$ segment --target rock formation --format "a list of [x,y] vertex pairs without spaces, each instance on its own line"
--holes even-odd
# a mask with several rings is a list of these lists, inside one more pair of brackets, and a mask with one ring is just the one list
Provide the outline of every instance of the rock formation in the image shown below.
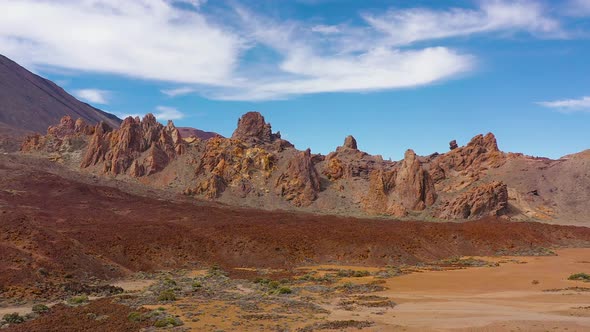
[[84,168],[101,164],[103,172],[114,175],[125,174],[135,177],[150,175],[160,171],[167,166],[170,161],[184,152],[185,144],[173,123],[169,121],[166,127],[160,124],[152,114],[148,114],[142,119],[129,117],[124,120],[119,129],[111,130],[102,123],[97,125],[81,165]]
[[343,147],[346,148],[356,150],[358,149],[356,139],[351,135],[350,135],[346,137],[345,140]]
[[296,206],[308,206],[317,198],[317,194],[320,190],[320,178],[313,164],[310,150],[308,148],[306,151],[297,153],[289,162],[286,171],[281,174],[276,181],[275,188],[278,194],[286,200],[291,202]]
[[396,216],[405,216],[408,211],[420,211],[435,203],[437,196],[435,191],[434,184],[428,172],[423,168],[414,151],[408,150],[405,154],[404,159],[400,165],[392,170],[386,171],[382,169],[374,171],[371,174],[368,192],[364,202],[365,210],[374,214],[390,214]]
[[498,181],[482,184],[471,188],[445,204],[439,211],[438,216],[444,219],[476,219],[488,216],[499,216],[507,213],[508,201],[508,191],[506,185]]
[[495,136],[489,133],[484,136],[480,135],[475,136],[466,146],[454,148],[450,151],[435,158],[430,168],[430,172],[435,182],[441,181],[448,177],[453,172],[463,172],[464,175],[471,177],[477,180],[477,176],[480,172],[489,168],[495,168],[500,166],[505,162],[506,158],[502,152],[498,148]]
[[37,133],[29,136],[24,139],[21,147],[21,151],[30,152],[34,151],[55,152],[66,152],[69,150],[76,150],[81,148],[85,143],[84,136],[92,135],[94,131],[94,127],[87,125],[83,119],[79,119],[75,121],[69,116],[63,116],[58,125],[51,126],[47,129],[47,133],[44,137]]
[[322,172],[329,180],[334,181],[341,179],[348,179],[356,177],[360,177],[368,180],[370,171],[373,169],[379,158],[371,156],[364,152],[358,150],[356,139],[352,136],[346,136],[343,146],[337,147],[336,151],[331,153],[326,157]]
[[454,150],[459,147],[458,146],[458,145],[456,141],[457,140],[453,140],[452,141],[451,140],[449,144],[449,148],[450,150]]
[[[356,139],[351,136],[346,137],[343,144],[326,156],[296,150],[291,144],[272,132],[271,127],[260,113],[249,112],[240,119],[232,138],[217,136],[204,140],[197,138],[185,141],[172,122],[162,126],[151,113],[142,119],[130,117],[124,120],[120,128],[114,129],[102,122],[95,126],[89,126],[83,121],[65,117],[58,125],[50,127],[46,136],[29,136],[22,147],[22,151],[51,152],[50,159],[55,160],[60,156],[69,155],[63,162],[76,163],[96,174],[124,175],[135,178],[141,177],[144,184],[170,188],[201,198],[274,209],[291,207],[315,212],[364,213],[375,215],[430,217],[445,219],[472,219],[507,213],[507,186],[501,182],[492,182],[495,169],[515,160],[529,160],[523,155],[505,154],[499,150],[493,134],[475,136],[466,146],[458,147],[455,141],[450,142],[451,152],[420,157],[409,149],[401,161],[387,161],[359,150]],[[548,205],[540,198],[526,203]],[[521,181],[507,179],[515,186]],[[517,170],[525,167],[513,165]]]
[[200,158],[196,161],[195,174],[198,178],[197,188],[195,193],[203,195],[210,199],[219,197],[228,186],[240,192],[241,197],[252,188],[251,181],[255,179],[259,179],[263,181],[269,178],[275,166],[276,158],[274,154],[260,147],[248,145],[240,141],[233,139],[228,139],[221,137],[215,137],[206,141],[203,151],[199,154]]
[[407,150],[404,159],[398,172],[395,180],[397,193],[399,196],[401,205],[410,210],[422,210],[435,203],[436,197],[434,183],[429,174],[422,166],[413,150]]

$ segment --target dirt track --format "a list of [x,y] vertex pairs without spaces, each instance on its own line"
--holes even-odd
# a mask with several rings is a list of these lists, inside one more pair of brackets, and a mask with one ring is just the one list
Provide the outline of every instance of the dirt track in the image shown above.
[[499,253],[531,253],[542,247],[563,246],[588,246],[590,242],[590,228],[569,227],[530,223],[517,223],[493,220],[464,223],[433,223],[349,218],[231,208],[192,202],[187,199],[173,201],[129,194],[111,187],[81,183],[47,172],[0,160],[0,252],[0,291],[5,296],[15,296],[24,287],[31,294],[51,293],[51,283],[62,283],[71,280],[85,281],[92,277],[103,279],[121,277],[135,271],[176,268],[198,264],[219,264],[225,267],[291,267],[304,264],[327,263],[378,265],[412,263],[462,255],[491,255]]

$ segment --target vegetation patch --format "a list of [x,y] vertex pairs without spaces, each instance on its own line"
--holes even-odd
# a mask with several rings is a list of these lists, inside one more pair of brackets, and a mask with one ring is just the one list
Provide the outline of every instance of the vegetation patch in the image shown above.
[[75,296],[69,299],[68,302],[70,304],[74,305],[78,305],[86,303],[90,300],[89,299],[87,295],[78,295],[80,296]]
[[175,317],[169,316],[167,317],[158,319],[154,324],[154,326],[158,328],[173,327],[182,326],[183,322],[179,319]]
[[570,275],[568,278],[568,280],[574,280],[581,281],[590,282],[590,274],[584,273],[577,273]]
[[353,328],[362,329],[368,327],[374,326],[374,323],[370,321],[343,320],[340,321],[334,321],[318,323],[306,327],[298,330],[300,332],[311,332],[317,330],[339,330]]
[[158,301],[174,301],[177,299],[175,294],[173,290],[165,290],[161,292],[160,293],[158,296]]
[[32,311],[35,313],[40,314],[45,313],[49,311],[49,307],[43,304],[36,304],[32,307]]

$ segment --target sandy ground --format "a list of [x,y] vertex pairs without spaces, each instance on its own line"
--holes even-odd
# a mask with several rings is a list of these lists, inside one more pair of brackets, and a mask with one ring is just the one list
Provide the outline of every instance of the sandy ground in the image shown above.
[[[391,330],[414,331],[590,331],[590,291],[563,290],[569,287],[590,287],[590,283],[567,280],[568,276],[576,272],[590,271],[590,249],[565,249],[558,251],[558,256],[540,257],[485,257],[486,260],[500,262],[500,267],[483,267],[441,271],[430,271],[391,278],[386,281],[387,290],[375,294],[393,299],[397,304],[396,308],[378,311],[369,308],[354,312],[355,320],[372,320],[377,324],[366,331],[387,331]],[[328,309],[333,312],[328,318],[334,320],[352,319],[350,312],[333,307]],[[560,290],[548,292],[549,289]]]

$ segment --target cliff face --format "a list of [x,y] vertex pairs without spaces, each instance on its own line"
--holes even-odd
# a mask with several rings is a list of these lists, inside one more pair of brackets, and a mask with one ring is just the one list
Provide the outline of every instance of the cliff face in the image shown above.
[[[165,127],[151,115],[140,118],[126,118],[117,130],[102,122],[93,127],[84,121],[65,116],[58,125],[49,128],[45,136],[33,135],[27,138],[21,149],[28,153],[48,153],[61,162],[76,161],[81,169],[101,175],[140,180],[143,184],[180,192],[201,199],[214,200],[226,203],[272,209],[293,209],[313,212],[364,215],[380,215],[422,219],[457,220],[476,219],[488,216],[504,216],[527,220],[531,218],[553,218],[557,212],[551,203],[564,195],[555,196],[553,189],[533,190],[537,182],[515,177],[523,172],[517,169],[543,169],[536,165],[562,162],[537,159],[500,152],[493,134],[475,136],[466,146],[459,146],[456,141],[450,142],[450,152],[421,157],[409,149],[401,161],[388,161],[360,150],[357,140],[351,136],[346,137],[342,146],[326,156],[314,154],[309,150],[301,151],[275,133],[260,113],[249,112],[238,121],[238,126],[231,138],[217,136],[206,139],[196,137],[184,138],[171,121]],[[584,158],[573,158],[569,163],[583,164]],[[533,175],[526,175],[528,179],[534,179]]]
[[149,114],[142,119],[129,117],[124,120],[119,129],[111,130],[103,124],[97,125],[81,164],[82,168],[100,165],[103,172],[114,175],[125,174],[135,177],[140,177],[153,174],[165,168],[170,161],[184,152],[185,144],[176,128],[170,120],[166,127],[157,122],[153,115]]

